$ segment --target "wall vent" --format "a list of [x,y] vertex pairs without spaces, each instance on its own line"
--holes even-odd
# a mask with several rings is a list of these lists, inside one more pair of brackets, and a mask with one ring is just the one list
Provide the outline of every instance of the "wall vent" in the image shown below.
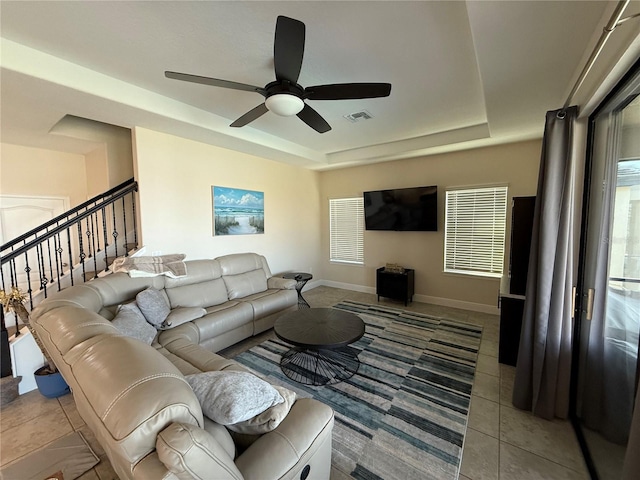
[[344,115],[345,118],[353,123],[366,120],[373,118],[373,115],[369,112],[365,110],[364,110],[357,112],[346,115]]

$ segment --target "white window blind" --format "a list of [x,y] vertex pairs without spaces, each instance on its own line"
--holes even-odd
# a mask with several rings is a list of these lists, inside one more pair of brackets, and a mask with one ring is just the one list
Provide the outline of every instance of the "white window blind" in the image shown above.
[[449,272],[498,277],[502,277],[505,241],[507,196],[507,186],[497,187],[450,190],[446,192],[444,271]]
[[363,197],[357,197],[355,198],[348,198],[330,199],[329,209],[330,211],[330,260],[333,261],[362,264],[364,260],[363,236],[364,226],[364,210]]

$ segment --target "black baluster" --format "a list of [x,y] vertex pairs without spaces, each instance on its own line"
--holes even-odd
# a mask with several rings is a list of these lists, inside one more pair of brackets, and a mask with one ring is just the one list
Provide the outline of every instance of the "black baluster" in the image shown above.
[[5,282],[4,267],[2,266],[0,266],[0,277],[1,289],[6,291],[5,286]]
[[47,298],[47,286],[48,280],[46,276],[46,267],[44,259],[43,245],[42,243],[37,245],[37,250],[39,269],[40,280],[41,290],[43,290],[45,298]]
[[135,191],[133,191],[132,193],[131,191],[132,203],[133,227],[134,240],[134,244],[136,249],[138,248],[137,231],[137,223],[136,208],[135,195]]
[[10,261],[10,278],[11,284],[12,286],[17,284],[17,275],[15,262],[15,258]]
[[28,288],[27,291],[29,298],[30,304],[33,305],[33,299],[31,283],[31,267],[29,266],[28,253],[29,252],[25,252],[25,269]]
[[94,273],[94,278],[98,278],[97,257],[96,243],[95,236],[93,220],[93,215],[90,215],[91,219],[91,229],[90,233],[91,237],[91,244],[93,253]]
[[60,240],[59,235],[53,235],[54,245],[54,255],[56,268],[55,272],[56,274],[56,278],[58,286],[58,291],[62,290],[61,289],[60,282],[61,277],[62,261],[61,254],[62,250],[60,244]]
[[91,238],[90,221],[88,217],[86,219],[86,226],[87,230],[86,232],[87,240],[88,258],[92,258],[94,252],[92,249]]
[[129,252],[127,247],[128,243],[127,233],[126,220],[126,211],[125,200],[125,196],[122,197],[123,217],[124,241],[125,249],[125,256],[129,256]]
[[118,233],[116,216],[115,207],[115,203],[112,203],[111,205],[113,221],[113,229],[112,236],[114,237],[115,255],[117,258],[118,256],[118,240],[117,242]]
[[70,282],[72,287],[74,285],[73,270],[73,262],[72,251],[71,234],[70,229],[71,231],[71,227],[66,228],[67,235],[68,253],[69,264]]
[[104,247],[104,251],[105,271],[108,272],[109,271],[108,252],[108,236],[105,215],[105,210],[104,206],[101,210],[102,214],[102,226],[104,243],[105,249]]
[[84,251],[83,241],[82,228],[82,222],[78,220],[77,227],[78,236],[79,244],[79,259],[81,263],[82,271],[82,276],[83,282],[86,281],[86,276],[85,261],[86,255]]
[[53,276],[54,278],[52,260],[51,255],[51,251],[50,238],[48,238],[47,241],[48,256],[49,264],[49,270],[50,279],[49,283],[53,283],[54,281]]

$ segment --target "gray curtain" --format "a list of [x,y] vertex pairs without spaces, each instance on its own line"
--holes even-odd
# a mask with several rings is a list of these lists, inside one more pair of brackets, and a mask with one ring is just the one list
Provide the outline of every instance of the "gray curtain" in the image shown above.
[[568,416],[572,340],[572,280],[574,255],[573,250],[575,163],[573,152],[573,133],[577,110],[575,106],[567,109],[547,112],[539,174],[523,320],[512,402],[518,408],[532,411],[535,415],[549,419],[556,417],[564,418]]

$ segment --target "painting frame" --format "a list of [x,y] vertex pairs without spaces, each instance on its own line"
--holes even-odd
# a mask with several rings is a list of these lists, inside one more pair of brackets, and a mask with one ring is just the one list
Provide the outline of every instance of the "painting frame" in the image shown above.
[[212,203],[212,230],[213,236],[264,234],[264,192],[240,188],[211,185]]

